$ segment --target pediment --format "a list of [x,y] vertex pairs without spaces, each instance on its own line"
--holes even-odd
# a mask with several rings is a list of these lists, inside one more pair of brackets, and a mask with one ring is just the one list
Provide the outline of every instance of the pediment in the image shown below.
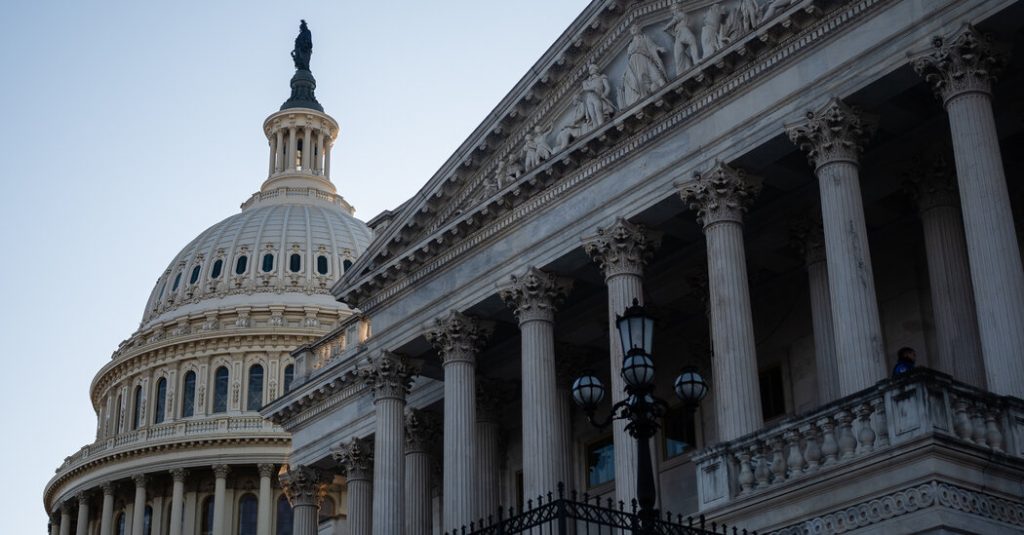
[[544,190],[566,173],[600,157],[655,119],[684,104],[751,57],[798,31],[802,26],[818,17],[826,0],[705,0],[609,1],[594,0],[429,181],[414,197],[390,214],[385,227],[378,228],[378,237],[334,288],[334,295],[357,307],[367,297],[471,235],[479,228]]

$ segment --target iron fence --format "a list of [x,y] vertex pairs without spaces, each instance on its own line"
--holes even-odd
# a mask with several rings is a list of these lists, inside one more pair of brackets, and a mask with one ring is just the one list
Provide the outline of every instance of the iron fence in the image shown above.
[[662,513],[656,518],[642,518],[637,509],[636,500],[628,507],[624,503],[572,491],[566,495],[563,484],[559,484],[557,494],[551,493],[528,501],[519,513],[512,508],[498,510],[496,514],[449,532],[444,535],[510,535],[526,533],[533,535],[609,535],[613,534],[646,535],[710,535],[714,534],[757,535],[756,531],[748,533],[746,529],[706,522],[704,516],[694,517]]

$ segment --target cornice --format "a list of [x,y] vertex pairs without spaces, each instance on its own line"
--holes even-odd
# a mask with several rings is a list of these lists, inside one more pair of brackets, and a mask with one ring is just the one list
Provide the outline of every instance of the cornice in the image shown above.
[[[334,287],[335,295],[367,312],[400,295],[403,291],[479,244],[490,239],[534,213],[546,208],[592,176],[615,165],[697,115],[717,105],[743,87],[757,82],[764,73],[775,69],[804,50],[830,37],[888,0],[860,0],[837,7],[826,14],[817,6],[827,4],[818,0],[805,0],[670,82],[658,93],[621,112],[607,124],[572,144],[566,149],[431,234],[406,248],[402,254],[362,275],[370,262],[380,259],[376,248],[361,256],[362,267],[351,270],[352,278],[344,278]],[[660,7],[662,2],[635,7],[599,49],[607,49],[634,19]],[[395,229],[378,242],[393,246]],[[479,173],[477,180],[482,181],[487,173]],[[542,122],[536,118],[530,125]]]

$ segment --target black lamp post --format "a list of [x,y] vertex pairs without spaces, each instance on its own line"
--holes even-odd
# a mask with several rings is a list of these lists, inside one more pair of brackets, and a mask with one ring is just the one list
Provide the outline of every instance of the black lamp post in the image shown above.
[[[638,452],[637,473],[637,499],[642,530],[649,532],[658,516],[658,512],[654,507],[656,496],[649,445],[649,441],[659,428],[659,420],[668,408],[668,404],[654,395],[654,366],[651,358],[652,350],[654,319],[648,315],[646,310],[635,300],[616,321],[624,356],[621,371],[627,398],[613,405],[611,412],[605,420],[599,422],[594,419],[595,410],[605,395],[605,387],[596,376],[588,374],[578,377],[572,385],[572,394],[575,402],[585,411],[588,421],[600,428],[606,427],[614,420],[627,420],[626,431],[635,438]],[[674,383],[674,391],[688,410],[694,411],[708,392],[708,385],[696,368],[691,367],[683,370]]]

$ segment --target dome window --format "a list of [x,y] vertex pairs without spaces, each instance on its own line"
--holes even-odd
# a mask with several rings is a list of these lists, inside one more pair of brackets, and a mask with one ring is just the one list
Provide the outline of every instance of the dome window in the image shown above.
[[294,378],[294,365],[290,364],[285,367],[284,372],[284,379],[283,384],[285,393],[289,392]]
[[253,411],[257,411],[262,407],[263,395],[263,383],[264,371],[262,365],[255,364],[249,368],[249,379],[247,405],[247,410]]
[[134,392],[133,407],[133,411],[132,430],[136,430],[141,426],[142,406],[142,387],[137,385]]
[[196,265],[193,269],[190,276],[189,284],[195,284],[199,279],[200,274],[201,270],[201,265]]
[[172,290],[170,291],[174,292],[178,289],[180,282],[182,273],[180,271],[176,276],[172,285]]
[[274,257],[272,253],[268,253],[263,256],[262,263],[262,271],[266,273],[273,271]]
[[196,387],[196,373],[193,371],[188,371],[184,378],[183,385],[182,408],[182,417],[190,417],[194,415]]
[[163,423],[165,417],[167,388],[167,380],[164,378],[160,378],[157,384],[156,395],[156,402],[154,410],[154,424],[158,424]]
[[227,408],[229,377],[229,372],[227,367],[222,366],[217,369],[215,373],[215,377],[213,403],[213,413],[221,413],[226,412]]
[[327,256],[323,255],[319,255],[317,258],[317,272],[321,275],[327,275],[329,268],[328,260]]
[[289,263],[289,270],[293,273],[298,273],[301,269],[301,255],[296,253],[290,254]]
[[352,264],[353,264],[351,260],[347,259],[346,258],[343,262],[343,271],[347,272],[350,267],[351,269]]
[[238,258],[236,262],[235,271],[236,275],[243,275],[247,270],[247,264],[248,256],[244,255]]
[[216,279],[220,278],[222,272],[223,266],[223,260],[219,259],[215,261],[215,262],[212,268],[211,275],[211,279]]

